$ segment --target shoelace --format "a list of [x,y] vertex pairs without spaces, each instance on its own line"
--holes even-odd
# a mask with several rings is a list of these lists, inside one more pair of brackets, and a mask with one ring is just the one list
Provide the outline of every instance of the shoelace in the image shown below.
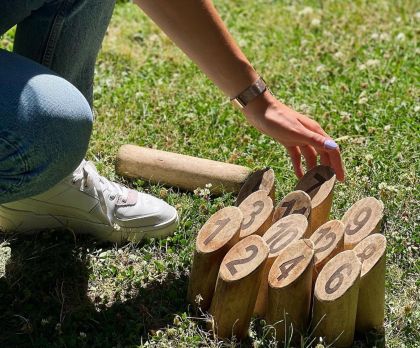
[[98,196],[101,209],[107,218],[110,225],[113,225],[113,209],[107,205],[107,198],[111,201],[118,200],[119,197],[128,197],[128,188],[113,182],[100,175],[97,171],[95,166],[92,162],[84,160],[78,168],[74,171],[72,181],[74,183],[80,182],[80,186],[83,191],[90,191],[94,190],[94,193]]

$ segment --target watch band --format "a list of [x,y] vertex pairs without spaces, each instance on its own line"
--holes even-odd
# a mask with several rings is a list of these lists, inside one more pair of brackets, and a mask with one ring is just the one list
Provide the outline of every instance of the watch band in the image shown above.
[[258,96],[264,93],[267,89],[267,87],[263,78],[259,77],[256,81],[243,91],[237,96],[231,99],[231,102],[237,107],[241,109],[243,108],[250,102]]

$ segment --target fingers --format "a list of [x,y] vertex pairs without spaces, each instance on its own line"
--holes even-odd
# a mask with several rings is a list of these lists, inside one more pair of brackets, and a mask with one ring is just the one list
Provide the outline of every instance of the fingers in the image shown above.
[[301,162],[301,153],[299,148],[294,146],[290,147],[286,147],[287,150],[291,159],[294,170],[297,177],[300,178],[304,175]]
[[328,137],[328,135],[318,123],[312,119],[303,115],[299,115],[299,122],[306,128],[314,132],[326,136],[324,137]]
[[326,163],[329,161],[329,166],[331,166],[335,172],[336,176],[339,181],[344,181],[345,177],[345,172],[341,157],[339,146],[330,138],[302,127],[301,132],[303,142],[314,147],[319,154],[324,154],[320,159]]
[[331,166],[331,165],[328,154],[324,152],[320,152],[320,163],[323,165],[327,166]]
[[309,170],[316,166],[317,164],[317,153],[313,147],[311,146],[299,146],[300,150],[305,159],[306,163],[307,170]]
[[342,181],[344,181],[345,177],[345,170],[342,161],[339,148],[337,146],[337,149],[332,151],[328,151],[327,153],[329,158],[330,164],[331,168],[332,167],[336,174],[337,180]]

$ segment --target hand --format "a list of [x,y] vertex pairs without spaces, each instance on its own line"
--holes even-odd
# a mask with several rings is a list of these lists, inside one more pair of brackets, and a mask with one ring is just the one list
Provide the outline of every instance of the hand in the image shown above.
[[266,92],[252,101],[242,110],[250,123],[262,132],[270,136],[286,147],[291,158],[295,173],[299,178],[303,176],[303,172],[301,160],[301,156],[305,157],[306,165],[308,170],[317,165],[317,158],[319,154],[321,164],[329,166],[333,168],[339,181],[344,181],[345,176],[345,172],[341,158],[339,147],[320,126],[317,122],[293,110],[280,102],[268,92]]

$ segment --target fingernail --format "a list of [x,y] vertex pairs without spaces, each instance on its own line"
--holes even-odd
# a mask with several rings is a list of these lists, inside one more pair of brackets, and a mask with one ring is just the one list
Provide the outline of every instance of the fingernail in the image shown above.
[[338,144],[332,140],[331,139],[327,139],[324,143],[324,147],[329,150],[333,150],[338,148]]

